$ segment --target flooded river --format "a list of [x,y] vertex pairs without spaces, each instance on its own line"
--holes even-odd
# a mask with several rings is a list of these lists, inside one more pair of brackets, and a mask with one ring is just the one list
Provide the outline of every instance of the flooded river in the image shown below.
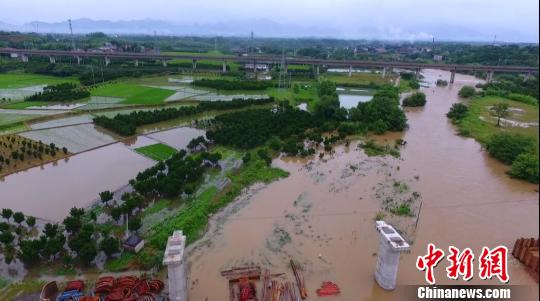
[[[289,177],[266,186],[253,187],[233,204],[214,217],[208,233],[203,239],[188,249],[190,300],[228,300],[228,288],[226,280],[219,275],[219,271],[235,266],[257,264],[270,269],[272,273],[286,273],[285,279],[295,281],[287,262],[292,258],[302,263],[310,301],[319,299],[314,292],[324,280],[339,283],[342,293],[338,300],[408,300],[407,295],[399,293],[405,285],[425,283],[424,274],[415,268],[416,257],[426,253],[426,245],[431,242],[445,250],[451,245],[461,248],[470,247],[478,257],[483,246],[494,247],[501,244],[511,248],[517,237],[538,237],[539,218],[537,186],[509,178],[505,173],[507,167],[489,157],[473,139],[457,136],[454,128],[445,115],[452,103],[457,102],[457,92],[463,84],[474,84],[475,78],[456,74],[456,82],[453,86],[422,88],[428,100],[426,107],[407,111],[410,127],[405,133],[392,133],[376,139],[392,143],[399,137],[409,142],[401,151],[401,159],[368,157],[353,142],[349,147],[339,146],[333,156],[305,161],[284,158],[275,160],[274,164],[290,172]],[[408,228],[403,229],[412,245],[411,252],[402,254],[397,282],[399,288],[394,292],[385,292],[373,281],[378,245],[378,234],[374,227],[374,219],[382,204],[378,191],[397,181],[405,182],[409,190],[420,193],[423,204],[416,229],[416,217],[411,217]],[[538,285],[510,255],[509,262],[510,284],[524,284],[530,300],[538,300]],[[438,285],[456,283],[445,278],[445,261],[434,270]],[[449,78],[448,72],[427,70],[423,73],[427,80],[435,81],[440,76]],[[477,261],[475,260],[475,277],[470,284],[498,283],[478,280]]]

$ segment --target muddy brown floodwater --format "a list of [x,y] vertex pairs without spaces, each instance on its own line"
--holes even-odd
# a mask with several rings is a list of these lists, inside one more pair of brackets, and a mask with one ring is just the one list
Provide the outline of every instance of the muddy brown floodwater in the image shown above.
[[[507,245],[510,249],[517,237],[538,237],[539,215],[537,186],[509,178],[505,173],[507,167],[489,157],[475,140],[455,135],[455,129],[445,116],[452,103],[458,102],[457,91],[465,84],[473,84],[476,80],[470,76],[456,75],[456,81],[452,86],[423,88],[428,100],[426,107],[407,111],[410,128],[403,133],[394,133],[376,138],[393,144],[396,138],[404,138],[408,143],[401,151],[401,159],[389,157],[368,157],[353,143],[348,147],[338,147],[332,157],[326,156],[324,161],[317,158],[310,161],[276,159],[273,164],[291,172],[289,177],[266,186],[260,185],[253,187],[227,208],[213,217],[208,234],[188,249],[190,300],[228,301],[228,284],[219,274],[220,270],[250,264],[257,264],[270,269],[272,273],[285,272],[288,280],[295,280],[288,265],[289,258],[294,258],[304,265],[307,289],[311,300],[318,300],[315,291],[323,280],[339,283],[342,293],[338,300],[408,300],[407,294],[398,293],[407,285],[425,284],[424,274],[415,268],[416,257],[426,254],[426,245],[431,242],[446,251],[451,244],[459,248],[470,247],[478,257],[483,246]],[[406,184],[406,190],[418,192],[423,205],[415,230],[416,217],[412,217],[402,228],[412,245],[410,253],[402,254],[397,282],[399,288],[393,292],[384,292],[374,281],[378,235],[374,227],[374,217],[383,205],[379,193],[397,181]],[[509,257],[510,284],[524,285],[527,295],[526,300],[538,300],[538,286],[517,261]],[[435,270],[437,284],[457,283],[445,278],[446,262],[442,262]],[[445,71],[425,70],[424,75],[432,84],[439,76],[450,78]],[[469,284],[496,284],[497,280],[483,281],[478,279],[477,263],[475,259],[475,277]]]

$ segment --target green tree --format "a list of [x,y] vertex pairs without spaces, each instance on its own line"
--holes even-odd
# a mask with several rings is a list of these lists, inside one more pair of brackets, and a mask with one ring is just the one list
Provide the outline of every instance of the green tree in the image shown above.
[[25,219],[25,215],[21,212],[16,212],[13,214],[13,218],[16,223],[20,225]]
[[504,103],[500,102],[502,103],[497,103],[493,105],[490,109],[493,115],[497,117],[497,126],[500,127],[500,123],[501,119],[506,117],[509,115],[508,108],[509,110],[509,105],[506,103]]
[[495,158],[505,163],[510,164],[521,154],[525,153],[534,152],[535,148],[535,141],[533,138],[525,136],[520,134],[508,133],[499,133],[492,136],[487,144],[486,148],[491,155]]
[[455,121],[458,121],[466,117],[468,112],[468,107],[465,105],[461,103],[454,103],[451,108],[447,114],[447,117]]
[[19,249],[18,256],[20,260],[28,266],[31,266],[36,263],[40,261],[40,254],[44,246],[43,240],[37,239],[29,240],[21,240],[19,243]]
[[120,217],[122,214],[122,208],[118,207],[114,207],[110,209],[110,214],[113,220],[117,222],[119,221]]
[[403,106],[416,107],[424,106],[426,103],[426,95],[422,92],[416,92],[411,95],[407,97],[403,100]]
[[101,200],[104,204],[106,204],[113,199],[113,194],[112,192],[107,190],[108,191],[104,191],[100,193],[99,192],[99,196]]
[[49,223],[48,223],[46,224],[45,224],[43,232],[44,233],[46,237],[51,238],[55,236],[58,232],[59,228],[58,225]]
[[131,231],[137,232],[141,227],[142,225],[141,219],[137,217],[132,217],[128,222],[128,229]]
[[1,213],[2,217],[6,219],[9,223],[9,220],[12,216],[13,215],[13,211],[12,210],[8,208],[4,208]]
[[475,91],[474,87],[470,86],[463,86],[458,93],[459,96],[463,98],[469,98],[475,95],[476,91]]
[[89,265],[92,260],[94,260],[97,255],[97,251],[96,243],[93,241],[89,241],[84,244],[84,245],[80,250],[78,253],[79,258],[82,263],[86,265]]
[[110,256],[118,252],[119,252],[119,242],[116,238],[112,237],[105,237],[100,243],[100,250],[104,252],[107,256]]
[[26,224],[27,224],[29,228],[33,228],[35,226],[36,222],[36,218],[31,216],[28,216],[26,219]]
[[80,218],[71,216],[67,216],[63,221],[64,226],[66,230],[67,231],[72,234],[73,234],[78,232],[82,226],[82,222]]
[[2,231],[0,234],[0,242],[5,246],[9,245],[13,242],[14,238],[15,238],[13,234],[10,233],[10,231]]
[[538,154],[530,153],[522,153],[516,157],[512,164],[509,174],[513,177],[521,179],[537,184],[539,183],[539,163]]

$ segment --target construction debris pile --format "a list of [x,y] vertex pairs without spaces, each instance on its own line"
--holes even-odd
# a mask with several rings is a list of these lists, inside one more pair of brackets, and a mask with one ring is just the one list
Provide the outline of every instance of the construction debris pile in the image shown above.
[[[304,278],[301,267],[291,259],[290,264],[295,281],[289,281],[284,273],[271,274],[269,270],[265,269],[262,273],[260,266],[237,267],[221,272],[222,276],[228,279],[229,283],[230,301],[293,301],[306,300],[308,296]],[[323,286],[316,292],[320,296],[334,296],[340,294],[340,290],[336,283],[330,282],[323,282]],[[260,281],[262,282],[260,291],[258,292],[255,284]]]
[[539,279],[539,239],[529,238],[521,238],[516,240],[512,253],[512,255],[516,258],[528,268],[531,275],[538,283]]

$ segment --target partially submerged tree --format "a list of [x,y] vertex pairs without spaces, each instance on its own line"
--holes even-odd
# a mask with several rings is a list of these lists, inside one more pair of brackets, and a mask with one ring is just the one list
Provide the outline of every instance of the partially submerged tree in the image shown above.
[[497,103],[490,108],[490,112],[491,111],[493,115],[497,117],[497,126],[500,127],[500,123],[501,119],[507,117],[509,114],[509,105],[506,103],[504,103],[500,102],[502,103]]

